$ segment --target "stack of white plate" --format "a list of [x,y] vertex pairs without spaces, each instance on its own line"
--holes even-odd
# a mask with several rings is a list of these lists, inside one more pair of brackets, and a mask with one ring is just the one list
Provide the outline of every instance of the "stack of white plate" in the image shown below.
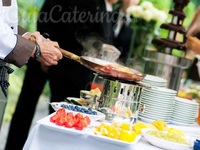
[[175,105],[171,120],[171,123],[179,125],[191,125],[196,123],[196,119],[198,114],[199,104],[195,101],[194,100],[192,101],[184,98],[176,97],[175,98]]
[[160,77],[147,74],[142,81],[142,82],[151,86],[163,87],[167,87],[167,80],[163,78]]
[[140,112],[138,118],[145,122],[149,122],[150,123],[154,121],[159,119],[164,121],[167,123],[169,123],[174,109],[175,101],[175,97],[177,93],[178,92],[170,89],[159,87],[151,87],[153,88],[145,89],[142,96],[141,103],[145,105],[145,110],[142,114],[142,112]]

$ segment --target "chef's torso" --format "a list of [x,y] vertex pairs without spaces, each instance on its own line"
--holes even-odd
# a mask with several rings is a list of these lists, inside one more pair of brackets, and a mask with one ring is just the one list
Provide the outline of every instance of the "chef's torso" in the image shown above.
[[17,4],[16,0],[0,0],[0,59],[2,59],[4,60],[7,55],[13,50],[16,45],[17,40],[17,36],[13,35],[18,33],[18,15]]
[[8,24],[15,34],[17,34],[18,27],[17,29],[18,21],[18,11],[17,4],[16,0],[9,0],[7,1],[11,1],[11,5],[9,6],[3,6],[4,3],[2,2],[7,0],[0,0],[0,18],[3,19],[4,22]]

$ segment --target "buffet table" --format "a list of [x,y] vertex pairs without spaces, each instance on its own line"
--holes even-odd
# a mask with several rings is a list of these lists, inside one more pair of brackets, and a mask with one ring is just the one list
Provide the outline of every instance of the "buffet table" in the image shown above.
[[23,150],[67,150],[65,149],[72,150],[122,150],[120,149],[129,150],[141,150],[145,149],[152,150],[160,150],[160,149],[153,146],[152,146],[145,141],[145,139],[142,139],[137,143],[135,145],[124,147],[117,145],[112,144],[102,141],[97,140],[91,137],[82,135],[77,135],[67,134],[63,132],[60,132],[56,130],[53,130],[42,125],[37,124],[32,130],[24,146]]
[[[86,134],[80,134],[76,133],[76,134],[68,132],[68,133],[62,131],[55,128],[49,127],[44,125],[40,123],[37,123],[31,131],[25,144],[23,150],[67,150],[65,149],[72,150],[122,150],[120,149],[129,150],[160,150],[160,148],[158,148],[149,144],[144,138],[142,138],[136,143],[131,145],[121,146],[123,145],[114,144],[104,140],[100,140]],[[200,139],[200,127],[196,125],[188,127],[181,126],[169,125],[180,129],[185,132],[185,133],[197,138]]]

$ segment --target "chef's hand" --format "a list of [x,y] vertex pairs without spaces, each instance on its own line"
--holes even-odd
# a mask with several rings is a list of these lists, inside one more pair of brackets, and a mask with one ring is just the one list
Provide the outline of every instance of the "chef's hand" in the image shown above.
[[198,54],[200,54],[200,40],[199,39],[195,37],[189,36],[187,39],[186,44],[188,49],[189,49],[197,53]]
[[[44,38],[39,32],[35,32],[33,33],[28,33],[23,36],[25,38],[32,41],[33,42],[37,42],[38,46],[39,45],[41,52],[41,56],[37,58],[37,60],[45,65],[49,66],[52,65],[57,65],[59,60],[62,59],[62,55],[59,49],[58,48],[59,46],[57,42],[52,41],[48,39],[44,39]],[[37,49],[35,49],[32,54],[32,56],[33,58],[36,50]]]
[[121,7],[123,12],[126,13],[127,8],[131,6],[135,6],[139,4],[140,0],[122,0],[122,7]]
[[40,42],[44,39],[42,35],[41,36],[40,32],[37,31],[32,33],[28,32],[23,35],[23,37],[29,40],[32,38],[33,35],[34,39],[34,40],[38,42],[39,41]]
[[[38,61],[42,63],[43,63],[48,66],[53,65],[57,65],[59,60],[62,59],[62,55],[59,49],[58,48],[59,46],[57,42],[52,41],[48,39],[47,39],[43,41],[37,40],[37,44],[39,45],[41,52],[41,56],[37,58]],[[34,58],[35,49],[32,55]]]

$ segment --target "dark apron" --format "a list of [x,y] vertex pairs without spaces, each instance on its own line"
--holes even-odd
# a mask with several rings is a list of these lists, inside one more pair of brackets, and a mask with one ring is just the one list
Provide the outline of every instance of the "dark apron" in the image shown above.
[[7,90],[9,85],[8,80],[8,74],[12,73],[14,70],[7,65],[7,63],[3,62],[5,61],[0,60],[0,86],[2,91],[6,98],[7,96]]
[[4,114],[5,109],[7,102],[7,90],[9,85],[8,80],[8,74],[12,73],[13,71],[14,70],[9,67],[8,66],[6,63],[1,60],[0,61],[0,128],[1,130],[1,126]]

